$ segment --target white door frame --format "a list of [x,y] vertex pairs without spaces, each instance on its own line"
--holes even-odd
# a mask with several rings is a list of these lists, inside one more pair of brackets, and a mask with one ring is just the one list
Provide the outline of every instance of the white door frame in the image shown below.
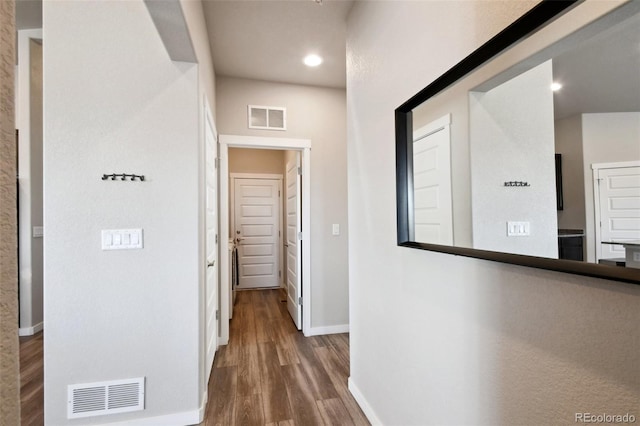
[[595,259],[596,263],[600,259],[602,254],[601,245],[601,230],[599,224],[601,219],[600,214],[600,192],[598,182],[599,171],[603,169],[609,169],[633,167],[640,167],[640,161],[627,161],[625,162],[601,163],[595,163],[591,165],[592,171],[592,175],[594,211],[595,244]]
[[[204,260],[201,264],[204,269],[203,275],[204,283],[202,294],[204,305],[203,309],[204,315],[204,358],[207,363],[205,371],[205,387],[209,380],[213,365],[208,363],[208,344],[209,330],[207,329],[208,317],[211,313],[207,308],[208,295],[206,290],[208,286],[208,266],[207,233],[208,229],[207,216],[207,160],[206,155],[208,154],[206,138],[207,125],[210,125],[213,135],[214,150],[218,151],[218,134],[209,103],[206,96],[203,96],[203,105],[202,148],[204,152],[202,166],[202,179],[201,202],[204,209],[203,218],[204,236]],[[219,242],[216,240],[216,257],[214,260],[218,266],[215,270],[216,278],[216,293],[215,308],[217,312],[220,308],[220,276],[219,272],[220,264]],[[220,188],[218,170],[215,164],[215,157],[214,160],[214,175],[216,178],[216,209],[217,207],[216,228],[217,236],[219,236],[219,218]],[[220,325],[219,320],[215,319],[215,341],[214,358],[220,343],[219,339]]]
[[229,196],[230,218],[229,216],[230,230],[235,229],[235,179],[258,179],[277,180],[278,182],[279,200],[278,229],[279,233],[278,240],[278,254],[279,281],[279,287],[283,287],[283,244],[283,235],[284,237],[282,208],[283,202],[283,174],[277,174],[243,173],[230,173],[231,183],[230,187],[231,189]]
[[228,343],[229,337],[229,326],[231,295],[229,261],[229,232],[230,228],[229,207],[229,178],[228,147],[244,148],[287,150],[301,151],[302,157],[302,185],[303,189],[302,212],[302,256],[303,326],[302,330],[305,336],[310,328],[311,306],[310,239],[310,234],[311,162],[311,140],[306,139],[279,138],[231,135],[221,135],[219,136],[220,178],[220,224],[219,235],[221,235],[220,256],[221,288],[220,297],[223,302],[221,306],[221,330],[219,344],[224,345]]

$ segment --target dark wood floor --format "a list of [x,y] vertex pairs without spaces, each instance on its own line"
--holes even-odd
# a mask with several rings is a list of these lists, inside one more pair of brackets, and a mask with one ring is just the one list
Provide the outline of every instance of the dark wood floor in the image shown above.
[[21,424],[28,426],[40,426],[44,424],[44,405],[43,382],[43,333],[40,332],[32,336],[24,337],[20,337],[20,357],[21,395]]
[[[216,356],[209,386],[209,400],[202,426],[253,425],[303,426],[312,425],[370,425],[346,387],[349,374],[349,334],[340,334],[305,338],[294,326],[279,290],[239,291],[230,328],[230,343],[220,348]],[[42,349],[43,337],[41,333],[20,340],[22,425],[43,425],[43,372]]]
[[216,356],[209,386],[209,401],[203,425],[209,426],[218,425],[369,425],[368,421],[347,389],[347,379],[349,375],[349,334],[340,334],[305,338],[295,327],[288,313],[280,290],[239,291],[230,328],[230,343],[220,348]]

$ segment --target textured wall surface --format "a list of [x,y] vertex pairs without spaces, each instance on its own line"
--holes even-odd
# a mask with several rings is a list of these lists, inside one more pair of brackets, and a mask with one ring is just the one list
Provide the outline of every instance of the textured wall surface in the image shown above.
[[[43,11],[46,27],[44,57],[45,172],[46,285],[45,302],[45,421],[56,426],[73,423],[66,418],[67,385],[140,377],[146,377],[145,410],[83,419],[81,425],[117,422],[139,422],[143,417],[180,416],[154,424],[197,424],[203,366],[200,359],[200,273],[205,258],[200,259],[199,118],[198,67],[191,63],[171,62],[142,1],[108,2],[46,2]],[[144,246],[141,250],[101,251],[101,229],[143,228]],[[102,173],[144,173],[145,182],[101,181]]]
[[19,353],[17,329],[17,243],[15,146],[14,100],[15,14],[15,3],[11,0],[0,2],[0,379],[0,425],[18,425],[20,421],[19,378]]
[[[533,3],[516,1],[357,1],[349,17],[347,53],[349,256],[351,383],[382,425],[547,425],[576,424],[575,412],[640,415],[640,328],[640,286],[406,248],[396,246],[394,127],[394,109],[526,10]],[[608,2],[586,1],[573,11],[579,12],[613,4]],[[578,21],[573,13],[565,16],[574,24]],[[558,27],[567,28],[567,21],[557,20]]]

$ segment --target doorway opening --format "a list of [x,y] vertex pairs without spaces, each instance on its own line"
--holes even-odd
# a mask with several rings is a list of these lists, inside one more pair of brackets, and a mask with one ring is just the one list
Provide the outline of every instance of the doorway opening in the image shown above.
[[[229,321],[232,317],[233,307],[232,269],[230,247],[234,242],[229,239],[245,238],[243,230],[236,229],[232,217],[231,205],[232,199],[230,159],[236,149],[246,149],[276,151],[285,151],[287,159],[295,158],[296,167],[289,167],[296,173],[287,177],[286,162],[282,169],[281,208],[278,218],[283,224],[280,228],[280,234],[278,250],[283,263],[278,283],[286,286],[288,309],[297,328],[306,333],[310,326],[310,203],[311,141],[307,139],[273,138],[230,135],[220,135],[220,201],[221,269],[221,323],[220,344],[227,344],[229,337]],[[268,267],[253,268],[258,272],[267,272]],[[299,188],[304,188],[304,197],[299,196]],[[252,250],[266,250],[266,247],[253,247]],[[294,176],[296,183],[287,185]],[[299,206],[294,212],[290,206]],[[233,199],[235,215],[236,198]],[[233,178],[243,179],[242,175]],[[266,194],[266,190],[261,191]]]

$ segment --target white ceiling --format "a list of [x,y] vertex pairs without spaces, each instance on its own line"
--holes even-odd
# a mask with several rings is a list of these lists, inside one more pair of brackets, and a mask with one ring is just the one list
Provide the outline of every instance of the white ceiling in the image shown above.
[[[220,75],[279,82],[344,88],[346,84],[346,20],[354,0],[324,0],[321,5],[312,0],[282,0],[278,1],[262,0],[203,0],[203,4],[216,74]],[[313,52],[323,57],[324,62],[316,68],[309,68],[302,63],[303,56]]]
[[637,14],[593,37],[574,49],[554,58],[553,63],[554,80],[563,84],[563,88],[554,94],[555,119],[571,116],[579,113],[624,112],[640,111],[640,14]]

